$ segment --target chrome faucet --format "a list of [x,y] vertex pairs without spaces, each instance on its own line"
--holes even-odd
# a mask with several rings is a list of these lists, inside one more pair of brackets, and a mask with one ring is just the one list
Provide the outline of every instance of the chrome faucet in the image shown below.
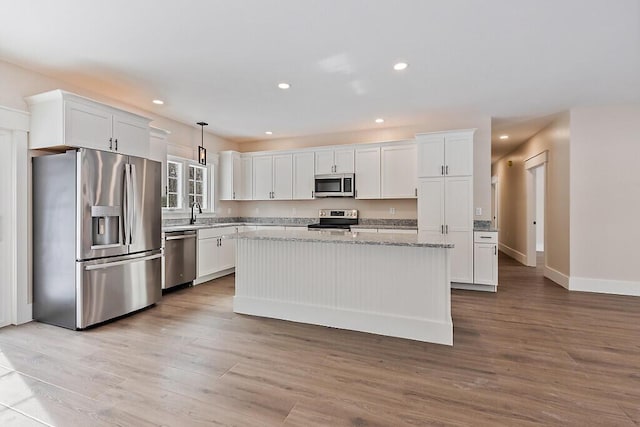
[[190,224],[195,224],[196,220],[195,214],[194,212],[194,208],[197,205],[199,213],[200,214],[202,214],[202,209],[200,203],[196,202],[194,202],[191,206],[191,213]]

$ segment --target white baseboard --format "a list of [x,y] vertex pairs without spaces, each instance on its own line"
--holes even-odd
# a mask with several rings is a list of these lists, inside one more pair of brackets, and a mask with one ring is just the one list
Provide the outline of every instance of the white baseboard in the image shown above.
[[453,345],[453,326],[452,321],[446,322],[378,313],[367,312],[314,305],[295,303],[268,299],[234,296],[233,309],[235,313],[245,314],[324,326],[416,340],[447,345]]
[[231,274],[235,272],[235,268],[231,268],[229,269],[220,271],[209,275],[196,278],[193,282],[194,286],[202,283],[222,277]]
[[493,292],[497,292],[497,286],[495,285],[475,284],[451,282],[451,289],[466,290],[476,291]]
[[570,289],[569,286],[569,276],[566,275],[557,270],[545,265],[544,268],[544,276],[549,279],[558,284],[566,289]]
[[524,265],[527,265],[526,260],[526,255],[502,243],[499,243],[499,250]]
[[569,281],[569,285],[568,289],[571,291],[593,292],[600,293],[633,296],[640,296],[640,282],[634,281],[624,281],[604,279],[600,279],[576,277],[571,277]]

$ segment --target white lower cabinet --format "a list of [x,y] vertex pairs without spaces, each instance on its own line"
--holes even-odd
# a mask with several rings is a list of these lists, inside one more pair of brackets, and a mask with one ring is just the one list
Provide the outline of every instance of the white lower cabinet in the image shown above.
[[498,267],[497,232],[474,232],[474,283],[480,285],[488,285],[496,287],[498,284]]
[[234,235],[237,231],[236,227],[223,227],[219,228],[202,229],[198,230],[197,267],[197,275],[196,284],[201,283],[216,277],[220,273],[235,267],[235,239],[231,238],[222,238],[224,236]]
[[383,228],[379,228],[377,233],[396,234],[412,234],[416,235],[418,233],[416,229],[403,229]]

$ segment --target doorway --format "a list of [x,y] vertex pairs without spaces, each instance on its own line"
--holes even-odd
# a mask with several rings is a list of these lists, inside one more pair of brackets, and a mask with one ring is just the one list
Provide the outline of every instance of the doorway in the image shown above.
[[547,152],[546,151],[525,161],[526,177],[527,203],[527,252],[526,257],[527,261],[526,265],[533,267],[546,264],[545,259],[546,235],[545,231],[546,177]]

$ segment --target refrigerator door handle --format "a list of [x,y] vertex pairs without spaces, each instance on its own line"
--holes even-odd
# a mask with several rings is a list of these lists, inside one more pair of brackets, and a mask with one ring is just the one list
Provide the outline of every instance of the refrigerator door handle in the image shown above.
[[136,262],[147,261],[163,257],[161,253],[148,256],[142,257],[106,263],[89,265],[85,267],[85,270],[88,271],[103,269],[122,265],[129,264]]
[[137,179],[136,168],[134,164],[129,164],[130,171],[129,174],[130,177],[129,182],[130,187],[128,191],[130,202],[129,220],[130,226],[129,231],[130,235],[130,239],[129,244],[133,244],[133,236],[135,232],[135,224],[136,212],[135,208],[136,198]]
[[124,172],[123,199],[122,207],[123,211],[122,219],[123,225],[123,233],[124,239],[123,244],[128,246],[129,242],[129,214],[128,216],[129,208],[129,171],[128,164],[124,164]]

